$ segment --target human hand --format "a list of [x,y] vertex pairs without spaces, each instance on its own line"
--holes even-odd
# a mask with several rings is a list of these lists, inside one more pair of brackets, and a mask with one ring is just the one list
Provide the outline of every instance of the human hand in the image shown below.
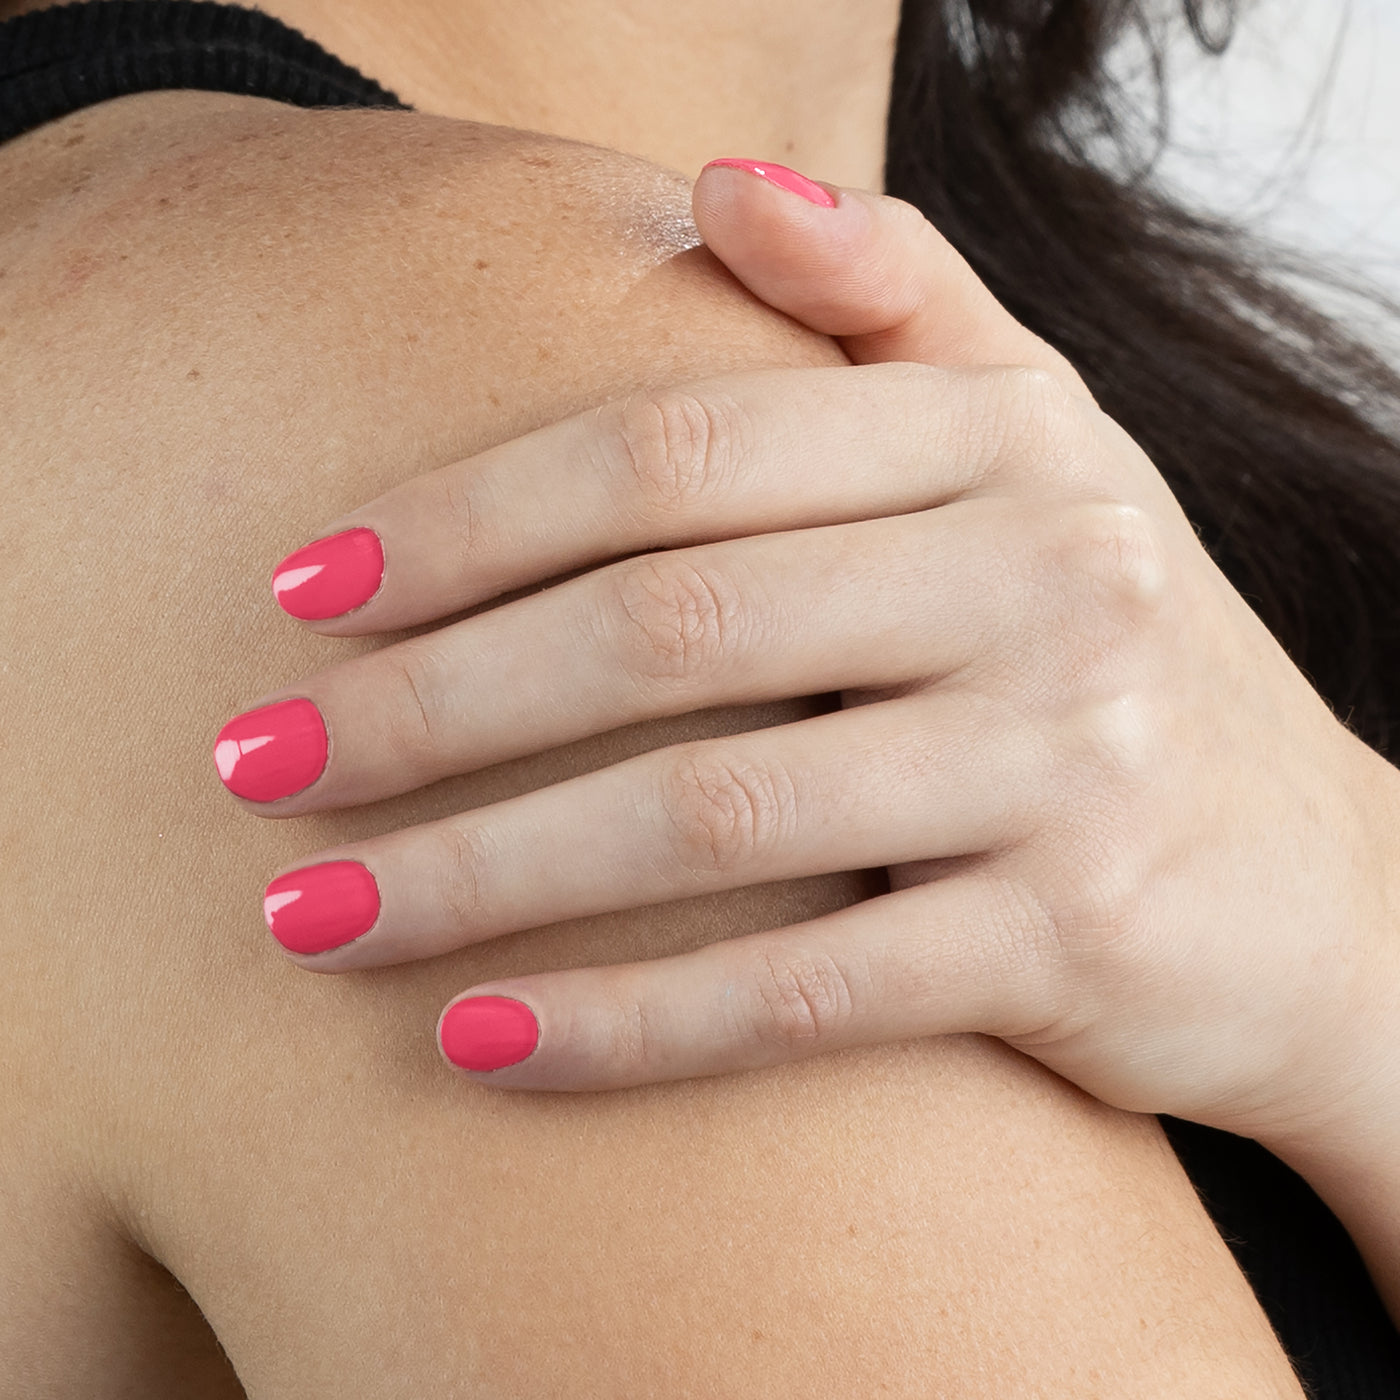
[[455,818],[322,852],[268,887],[269,924],[304,966],[331,972],[425,957],[513,930],[753,883],[889,865],[892,893],[812,921],[644,963],[496,979],[454,1001],[439,1026],[447,1054],[470,1065],[519,1060],[479,1078],[509,1088],[598,1089],[756,1068],[834,1049],[956,1031],[995,1034],[1107,1102],[1261,1136],[1322,1111],[1356,1078],[1346,1034],[1393,955],[1396,771],[1340,724],[1211,560],[1150,460],[1097,406],[1070,364],[1001,308],[943,238],[910,205],[851,190],[825,210],[723,167],[696,182],[695,217],[707,244],[758,297],[839,341],[857,367],[734,374],[609,404],[411,481],[337,522],[333,546],[312,545],[278,568],[283,604],[336,636],[380,632],[440,617],[516,588],[646,549],[532,596],[318,673],[224,728],[215,754],[228,787],[278,817],[364,802],[649,717],[843,689],[846,709],[795,724],[662,750]]

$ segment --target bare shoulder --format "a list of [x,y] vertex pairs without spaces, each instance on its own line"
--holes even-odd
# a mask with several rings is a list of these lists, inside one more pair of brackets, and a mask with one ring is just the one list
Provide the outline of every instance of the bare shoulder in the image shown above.
[[[39,404],[53,375],[76,376],[106,438],[128,427],[139,399],[142,424],[163,428],[166,412],[279,424],[239,466],[245,477],[267,458],[304,476],[324,444],[322,415],[288,409],[315,395],[336,406],[346,452],[359,460],[373,451],[385,484],[636,387],[752,365],[847,362],[835,345],[758,302],[698,243],[685,177],[622,153],[515,130],[389,110],[307,111],[264,100],[193,91],[139,94],[81,111],[0,148],[0,326],[25,339],[23,363],[0,389]],[[388,429],[357,440],[350,429],[358,409]],[[392,411],[404,425],[400,453],[384,416]],[[353,382],[375,384],[374,394],[347,394]]]
[[[284,967],[260,928],[258,890],[271,869],[351,828],[387,830],[607,760],[607,741],[314,826],[262,824],[231,810],[209,768],[207,745],[222,716],[353,646],[303,636],[269,605],[268,566],[322,521],[410,476],[637,386],[750,363],[840,363],[839,351],[758,305],[695,242],[686,180],[638,159],[538,136],[395,112],[313,112],[220,94],[170,91],[105,102],[0,147],[0,331],[0,718],[5,752],[22,751],[0,790],[0,837],[8,865],[0,948],[9,965],[0,993],[0,1195],[23,1206],[26,1229],[0,1227],[0,1371],[26,1395],[223,1394],[226,1374],[195,1307],[155,1256],[253,1345],[264,1333],[227,1266],[208,1278],[198,1260],[263,1193],[254,1164],[335,1083],[393,1078],[338,1112],[378,1117],[410,1083],[453,1094],[431,1044],[437,1005],[492,966],[558,965],[565,936],[336,986]],[[600,920],[567,956],[628,957],[648,936],[647,922]],[[289,1055],[295,1110],[258,1067],[279,1042]],[[332,1052],[353,1019],[344,992],[380,1008]],[[242,1142],[233,1176],[224,1175],[230,1131]],[[689,934],[700,938],[724,913],[721,901]]]
[[[466,290],[489,297],[489,269],[456,261],[481,244],[508,238],[517,256],[534,261],[541,284],[554,272],[581,273],[585,285],[617,265],[634,264],[634,272],[680,259],[682,268],[707,266],[711,295],[733,280],[702,250],[690,213],[688,180],[683,175],[621,152],[530,132],[421,114],[368,109],[308,111],[277,102],[215,93],[176,91],[137,94],[76,112],[0,147],[0,173],[7,195],[0,217],[0,244],[8,259],[87,252],[94,260],[82,283],[100,268],[118,270],[133,294],[142,290],[141,273],[154,264],[166,275],[179,275],[177,255],[196,242],[210,254],[191,271],[228,271],[241,252],[273,274],[318,269],[343,280],[361,268],[331,258],[349,244],[398,244],[408,262],[401,268],[384,268],[360,292],[380,296],[402,290],[400,280],[384,273],[422,271],[456,278]],[[145,257],[124,244],[138,228],[154,244]]]
[[267,875],[333,843],[479,805],[678,739],[801,718],[812,700],[639,725],[359,810],[275,824],[236,810],[214,777],[208,751],[222,721],[274,687],[371,643],[309,637],[276,611],[266,589],[270,566],[328,519],[410,476],[626,392],[749,367],[843,363],[838,347],[757,303],[694,239],[686,180],[613,151],[408,113],[310,112],[220,94],[153,93],[101,105],[0,148],[0,723],[0,853],[0,1200],[23,1203],[0,1228],[0,1372],[25,1378],[21,1395],[223,1394],[163,1371],[178,1320],[194,1367],[217,1357],[180,1280],[255,1396],[646,1395],[1073,1393],[1091,1369],[1105,1394],[1235,1394],[1282,1364],[1261,1313],[1152,1121],[1108,1110],[995,1041],[963,1036],[830,1056],[757,1074],[599,1095],[499,1095],[446,1073],[432,1041],[436,1013],[453,993],[495,975],[652,957],[823,913],[872,891],[858,873],[795,881],[531,931],[412,966],[318,979],[280,960],[258,914]]

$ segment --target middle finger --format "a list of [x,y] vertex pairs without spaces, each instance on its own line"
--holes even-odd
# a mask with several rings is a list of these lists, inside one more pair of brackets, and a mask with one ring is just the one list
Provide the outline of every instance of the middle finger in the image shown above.
[[978,497],[905,516],[729,541],[629,559],[444,628],[326,669],[229,722],[217,738],[214,757],[225,786],[267,815],[283,816],[364,803],[646,719],[685,714],[708,707],[942,679],[995,646],[1008,629],[1026,627],[1043,590],[1026,587],[1048,524],[1076,506]]

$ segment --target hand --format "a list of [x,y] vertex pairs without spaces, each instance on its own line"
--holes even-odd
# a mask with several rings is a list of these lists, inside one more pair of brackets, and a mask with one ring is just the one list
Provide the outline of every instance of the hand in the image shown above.
[[653,716],[842,689],[846,709],[786,726],[662,750],[461,816],[322,853],[269,886],[269,924],[304,966],[331,972],[420,958],[513,930],[727,888],[836,870],[890,866],[891,893],[822,918],[649,962],[497,979],[449,1007],[439,1028],[447,1054],[470,1066],[520,1061],[477,1078],[510,1088],[595,1089],[749,1069],[849,1046],[960,1031],[995,1034],[1114,1106],[1172,1113],[1257,1137],[1319,1111],[1352,1081],[1346,1027],[1377,999],[1375,971],[1391,936],[1397,772],[1342,726],[1209,558],[1153,463],[1097,405],[1069,363],[1005,312],[935,229],[907,204],[851,190],[824,209],[739,171],[717,168],[697,180],[694,215],[707,244],[756,295],[840,343],[856,366],[737,374],[616,401],[409,482],[352,514],[277,570],[283,605],[331,635],[385,631],[443,616],[515,588],[648,549],[467,620],[322,671],[224,728],[216,754],[227,786],[279,817],[363,802]]

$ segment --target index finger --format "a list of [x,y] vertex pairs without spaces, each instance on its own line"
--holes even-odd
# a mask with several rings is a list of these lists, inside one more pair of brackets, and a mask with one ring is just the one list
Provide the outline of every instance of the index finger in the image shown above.
[[[760,370],[634,393],[415,478],[342,518],[342,529],[291,555],[278,566],[273,585],[283,609],[339,636],[384,631],[440,618],[514,590],[634,554],[737,538],[883,518],[947,504],[999,478],[1066,455],[1076,406],[1059,377],[1022,365],[950,369],[898,362],[883,365]],[[347,612],[347,592],[359,586],[361,607]],[[1076,435],[1071,456],[1081,457],[1084,442]]]

